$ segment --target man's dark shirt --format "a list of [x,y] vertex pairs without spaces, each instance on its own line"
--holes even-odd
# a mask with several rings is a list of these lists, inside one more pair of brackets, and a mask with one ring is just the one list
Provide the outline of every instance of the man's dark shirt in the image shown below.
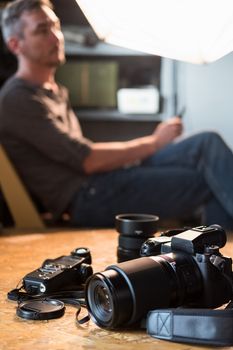
[[18,173],[33,196],[39,200],[46,210],[50,211],[57,217],[65,210],[71,201],[73,196],[79,189],[86,178],[82,166],[83,161],[90,151],[90,141],[83,137],[77,118],[70,107],[67,89],[59,85],[59,90],[56,94],[52,91],[30,83],[18,78],[12,77],[6,83],[0,90],[0,142],[4,147],[16,168]]

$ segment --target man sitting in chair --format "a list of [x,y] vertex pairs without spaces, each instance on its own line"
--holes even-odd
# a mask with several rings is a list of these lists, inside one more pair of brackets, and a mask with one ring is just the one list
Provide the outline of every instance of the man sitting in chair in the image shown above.
[[39,199],[43,206],[57,218],[64,212],[69,212],[72,225],[83,226],[113,226],[116,213],[144,213],[157,214],[163,219],[183,219],[191,216],[198,211],[202,213],[202,223],[207,224],[219,223],[226,228],[233,228],[233,154],[218,134],[211,132],[204,132],[187,137],[180,137],[182,130],[182,124],[179,118],[174,117],[158,126],[151,135],[123,142],[93,142],[83,136],[78,120],[70,106],[67,89],[56,83],[54,76],[57,67],[65,61],[64,50],[64,40],[59,20],[53,11],[51,3],[45,0],[16,0],[8,5],[3,12],[2,27],[5,42],[12,53],[18,58],[18,69],[16,74],[7,81],[1,90],[0,97],[0,140],[21,177],[32,195]]

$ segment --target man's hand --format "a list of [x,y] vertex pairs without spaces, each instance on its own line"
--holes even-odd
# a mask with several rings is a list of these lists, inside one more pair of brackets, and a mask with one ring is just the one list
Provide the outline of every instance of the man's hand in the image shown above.
[[88,174],[93,174],[93,173],[110,171],[116,169],[118,169],[129,164],[135,164],[135,162],[140,161],[150,156],[155,152],[171,142],[182,133],[182,124],[179,117],[174,117],[169,120],[158,125],[154,132],[150,135],[127,141],[117,142],[111,142],[93,143],[90,145],[91,151],[84,161],[83,166],[84,171]]
[[167,121],[160,123],[155,130],[153,134],[156,137],[157,143],[158,148],[161,148],[172,142],[175,138],[181,135],[183,128],[183,126],[180,118],[175,116],[176,117],[173,117]]

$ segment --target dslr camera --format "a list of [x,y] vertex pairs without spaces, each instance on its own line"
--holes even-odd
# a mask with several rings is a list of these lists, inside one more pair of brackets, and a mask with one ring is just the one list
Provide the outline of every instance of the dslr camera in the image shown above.
[[142,257],[107,267],[105,271],[97,273],[90,277],[87,282],[85,291],[88,310],[91,317],[96,324],[102,327],[111,329],[143,324],[149,311],[156,309],[183,307],[196,308],[217,308],[232,299],[232,260],[222,255],[219,250],[226,244],[226,232],[218,225],[202,226],[189,229],[174,235],[174,231],[170,231],[159,237],[150,238],[142,244],[141,251]]
[[63,256],[53,259],[48,259],[44,261],[41,267],[27,274],[23,279],[23,287],[28,294],[33,295],[48,295],[52,293],[57,293],[65,291],[78,291],[86,281],[93,273],[91,265],[91,255],[89,249],[81,247],[74,250],[67,256]]

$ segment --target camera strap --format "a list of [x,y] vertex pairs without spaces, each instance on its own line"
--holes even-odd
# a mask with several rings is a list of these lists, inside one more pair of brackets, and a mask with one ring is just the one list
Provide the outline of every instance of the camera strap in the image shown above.
[[227,309],[221,310],[199,309],[184,309],[180,308],[174,309],[159,309],[150,311],[147,318],[147,331],[150,336],[157,338],[175,342],[200,344],[218,346],[233,346],[233,313],[232,302],[228,304]]

